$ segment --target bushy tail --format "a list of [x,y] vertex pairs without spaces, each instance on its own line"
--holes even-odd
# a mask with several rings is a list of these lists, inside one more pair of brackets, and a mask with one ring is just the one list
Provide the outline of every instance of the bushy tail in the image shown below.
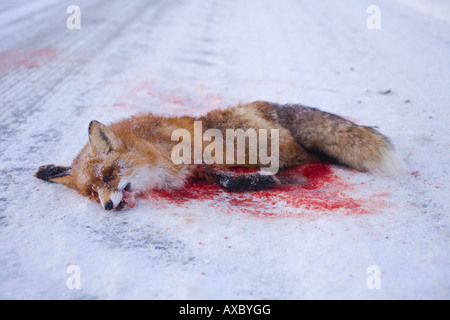
[[404,163],[395,152],[394,148],[387,138],[372,127],[358,125],[350,121],[336,115],[321,111],[317,109],[298,105],[281,105],[275,106],[280,123],[292,132],[291,133],[299,144],[308,151],[334,159],[341,163],[361,171],[368,171],[383,175],[398,175],[406,173],[406,167]]

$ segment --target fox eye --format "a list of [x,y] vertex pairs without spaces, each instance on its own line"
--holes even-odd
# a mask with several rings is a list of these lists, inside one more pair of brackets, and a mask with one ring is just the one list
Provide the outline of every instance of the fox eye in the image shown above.
[[103,179],[104,182],[108,182],[112,180],[113,178],[114,180],[114,176],[112,175],[107,175],[109,176],[104,176]]

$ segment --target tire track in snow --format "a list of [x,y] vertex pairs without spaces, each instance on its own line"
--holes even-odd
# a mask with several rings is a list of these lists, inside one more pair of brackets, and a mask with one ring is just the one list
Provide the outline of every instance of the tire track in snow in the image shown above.
[[[154,2],[129,2],[125,8],[120,0],[105,7],[100,1],[90,6],[86,5],[84,13],[92,11],[93,26],[89,27],[90,19],[88,14],[84,15],[84,29],[68,37],[66,27],[56,27],[51,23],[37,24],[36,34],[37,40],[32,43],[38,47],[56,48],[57,56],[51,61],[44,61],[33,68],[24,68],[20,65],[14,66],[0,76],[0,111],[0,135],[1,179],[6,189],[5,194],[20,194],[24,183],[28,184],[33,182],[32,174],[37,167],[36,159],[45,158],[49,155],[69,152],[62,146],[58,146],[64,150],[56,150],[56,143],[63,138],[65,129],[70,131],[77,119],[72,116],[81,107],[89,106],[88,97],[105,81],[99,78],[93,87],[79,85],[83,80],[83,74],[92,74],[100,77],[104,75],[98,72],[97,64],[102,55],[138,17],[150,13],[154,16],[164,9],[164,5],[154,6]],[[21,208],[23,200],[9,198],[1,203],[5,203],[4,210],[16,212],[13,208]],[[51,19],[56,11],[47,11],[39,18],[56,23],[57,19]],[[30,19],[28,24],[16,24],[17,29],[27,30],[37,21]],[[6,181],[9,173],[14,175],[16,179]],[[101,19],[96,21],[95,13],[101,13]],[[39,39],[38,35],[43,33],[47,34],[43,39]],[[81,147],[75,140],[77,150]],[[15,47],[14,43],[9,42],[11,47]],[[22,47],[19,40],[17,47]],[[63,18],[67,17],[63,10]],[[14,41],[10,37],[7,41]]]
[[[51,108],[51,113],[60,117],[72,113],[73,108],[69,107],[62,111],[58,105],[47,105],[49,100],[59,95],[61,100],[66,99],[62,91],[71,91],[80,87],[76,82],[80,80],[78,75],[84,72],[95,72],[96,59],[118,36],[138,16],[143,14],[148,3],[138,6],[134,2],[125,9],[121,2],[116,2],[115,6],[103,7],[101,12],[95,6],[86,8],[83,12],[101,13],[105,19],[101,24],[95,23],[93,27],[89,27],[89,19],[83,20],[87,26],[78,33],[70,33],[71,37],[67,37],[67,31],[60,27],[55,28],[55,33],[48,31],[54,27],[46,25],[47,33],[54,35],[48,39],[44,39],[42,45],[56,49],[58,56],[52,61],[48,61],[38,68],[23,69],[20,65],[1,76],[0,94],[2,98],[1,108],[3,112],[0,118],[2,125],[0,129],[1,135],[1,141],[17,141],[17,134],[22,130],[18,130],[19,126],[27,122],[34,122],[33,115],[39,111],[44,112],[43,107]],[[6,151],[0,148],[0,156]],[[28,29],[30,25],[25,25],[23,29]],[[30,24],[36,23],[32,20]]]

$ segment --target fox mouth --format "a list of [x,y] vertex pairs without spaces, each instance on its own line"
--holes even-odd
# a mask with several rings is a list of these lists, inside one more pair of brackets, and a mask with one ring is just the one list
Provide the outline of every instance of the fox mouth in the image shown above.
[[130,183],[128,183],[122,190],[122,199],[116,208],[117,210],[121,210],[122,209],[127,205],[131,208],[134,208],[136,204],[136,200],[134,194],[131,192],[133,192],[132,187]]

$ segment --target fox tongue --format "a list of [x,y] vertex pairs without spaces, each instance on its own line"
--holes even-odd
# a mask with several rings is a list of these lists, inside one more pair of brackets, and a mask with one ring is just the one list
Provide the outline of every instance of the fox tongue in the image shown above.
[[123,201],[128,204],[128,205],[130,208],[134,208],[136,204],[136,200],[133,194],[132,193],[125,190],[123,190],[123,196],[122,201]]

